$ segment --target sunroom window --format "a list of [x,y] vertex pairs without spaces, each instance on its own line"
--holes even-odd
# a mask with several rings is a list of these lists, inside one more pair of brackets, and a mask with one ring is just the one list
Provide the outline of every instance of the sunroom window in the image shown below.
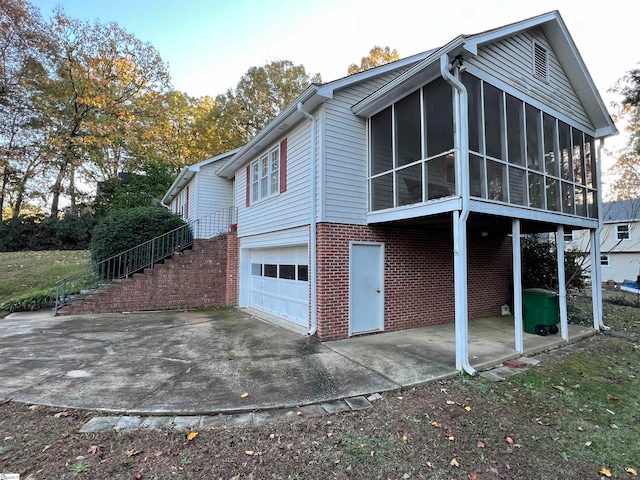
[[455,181],[453,127],[453,101],[451,87],[447,82],[439,78],[403,98],[370,118],[370,210],[375,211],[418,203],[455,194]]
[[579,129],[565,123],[482,80],[465,72],[462,78],[468,93],[470,195],[474,197],[526,207],[559,212],[585,217],[597,218],[595,143],[593,138]]

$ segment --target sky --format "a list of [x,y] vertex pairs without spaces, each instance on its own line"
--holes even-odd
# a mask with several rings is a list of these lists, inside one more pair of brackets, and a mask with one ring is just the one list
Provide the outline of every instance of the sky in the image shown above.
[[[218,95],[233,87],[250,67],[262,65],[271,60],[288,60],[304,65],[309,74],[321,73],[324,82],[345,76],[350,63],[359,63],[374,45],[389,46],[404,57],[443,45],[460,34],[472,34],[554,10],[559,10],[607,106],[618,97],[608,91],[624,74],[640,62],[637,22],[640,4],[637,0],[611,0],[604,2],[589,0],[464,0],[448,1],[418,0],[104,0],[29,0],[47,17],[56,6],[61,6],[70,17],[89,21],[116,22],[138,38],[153,45],[168,64],[174,88],[196,97]],[[607,142],[609,151],[621,147],[626,137],[622,131],[620,136]],[[613,160],[611,155],[603,162],[606,169]]]

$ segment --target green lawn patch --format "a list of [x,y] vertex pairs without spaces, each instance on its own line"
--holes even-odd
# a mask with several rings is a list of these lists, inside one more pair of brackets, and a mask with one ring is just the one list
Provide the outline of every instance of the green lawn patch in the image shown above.
[[0,304],[8,300],[33,296],[40,297],[41,293],[45,295],[55,291],[56,281],[84,268],[89,266],[90,258],[88,250],[80,251],[39,251],[17,252],[0,252]]

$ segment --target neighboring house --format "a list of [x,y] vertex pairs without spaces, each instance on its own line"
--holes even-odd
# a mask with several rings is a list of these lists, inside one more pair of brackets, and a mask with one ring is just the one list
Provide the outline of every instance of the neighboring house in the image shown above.
[[[620,284],[625,280],[636,280],[640,274],[640,198],[624,200],[604,203],[602,213],[603,226],[600,236],[600,264],[603,282]],[[574,248],[586,252],[590,251],[590,244],[589,233],[582,230],[572,232],[572,236],[567,238],[569,242],[565,244],[570,248]],[[589,269],[591,264],[588,260],[585,266]]]
[[196,238],[207,238],[221,230],[228,228],[230,223],[235,223],[235,209],[230,209],[234,204],[233,181],[216,175],[216,171],[224,160],[233,156],[240,149],[236,149],[183,168],[163,198],[162,203],[175,213],[179,214],[188,222],[199,221],[193,226]]
[[[238,209],[237,234],[239,245],[239,305],[270,313],[305,328],[322,340],[443,323],[456,319],[456,368],[473,371],[468,362],[468,318],[500,313],[500,305],[514,301],[516,351],[523,351],[519,240],[520,233],[588,229],[592,237],[597,237],[600,169],[596,143],[617,131],[559,13],[552,12],[475,35],[460,35],[442,47],[328,83],[311,86],[246,145],[219,165],[217,174],[235,183],[235,205]],[[565,291],[560,290],[562,336],[567,339]],[[594,326],[600,326],[599,308],[595,308]],[[559,275],[563,275],[562,248],[559,252]],[[601,291],[593,289],[597,303]]]

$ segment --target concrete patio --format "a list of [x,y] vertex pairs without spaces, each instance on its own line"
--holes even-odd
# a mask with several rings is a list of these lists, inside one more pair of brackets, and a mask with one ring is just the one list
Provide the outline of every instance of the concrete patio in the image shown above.
[[[197,415],[224,412],[248,412],[317,404],[411,386],[456,376],[454,323],[323,343],[267,322],[235,308],[205,311],[91,315],[54,317],[48,312],[14,314],[0,321],[0,398],[7,397],[19,402],[139,414],[164,415]],[[522,356],[514,350],[514,330],[512,317],[493,317],[470,321],[470,353],[472,365],[479,370]],[[559,335],[543,337],[524,333],[526,355],[562,345]],[[570,342],[598,333],[592,329],[569,325]]]

